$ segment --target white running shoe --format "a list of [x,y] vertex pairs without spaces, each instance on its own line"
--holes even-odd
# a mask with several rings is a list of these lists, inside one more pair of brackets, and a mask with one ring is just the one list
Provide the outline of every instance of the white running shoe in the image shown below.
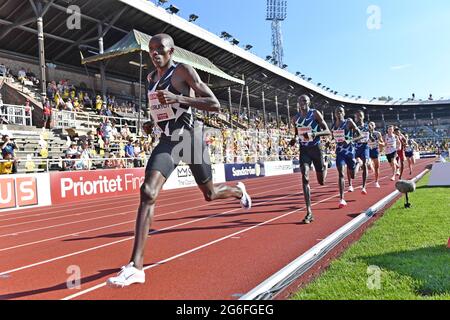
[[375,185],[376,188],[379,189],[381,188],[379,182],[376,182]]
[[347,202],[343,199],[340,201],[339,208],[340,209],[342,209],[347,206]]
[[246,188],[244,184],[245,183],[239,182],[236,187],[241,190],[241,191],[243,195],[241,199],[240,200],[242,208],[246,210],[250,210],[252,206],[252,202],[251,198],[247,192],[246,193]]
[[391,179],[391,181],[395,181],[396,180],[396,176],[394,175]]
[[111,287],[117,288],[121,288],[135,284],[141,284],[145,283],[145,272],[134,267],[134,263],[132,262],[126,266],[122,267],[121,270],[116,277],[112,277],[107,280],[107,285]]
[[349,192],[351,193],[355,191],[354,190],[353,186],[349,186],[348,191]]
[[366,189],[367,188],[363,188],[361,192],[363,195],[367,195],[368,193]]

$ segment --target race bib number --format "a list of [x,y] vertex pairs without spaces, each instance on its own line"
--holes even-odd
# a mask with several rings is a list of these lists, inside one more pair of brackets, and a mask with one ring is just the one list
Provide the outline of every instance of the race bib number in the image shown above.
[[395,146],[395,140],[393,139],[387,139],[387,147],[392,148],[396,147]]
[[370,149],[374,149],[378,147],[378,142],[376,141],[374,142],[369,142],[369,144],[368,144]]
[[362,132],[362,138],[363,136],[362,140],[361,138],[359,142],[362,143],[368,143],[369,139],[369,132]]
[[[312,136],[312,128],[308,127],[304,127],[302,128],[298,128],[298,132],[299,136],[301,142],[306,143],[311,142],[313,141]],[[305,134],[308,134],[308,138],[305,137]]]
[[156,93],[151,93],[148,95],[149,97],[150,113],[155,122],[169,121],[170,120],[175,119],[175,115],[173,111],[172,106],[167,104],[164,105],[160,103]]
[[345,130],[334,130],[333,133],[336,143],[344,143],[346,141],[345,138]]

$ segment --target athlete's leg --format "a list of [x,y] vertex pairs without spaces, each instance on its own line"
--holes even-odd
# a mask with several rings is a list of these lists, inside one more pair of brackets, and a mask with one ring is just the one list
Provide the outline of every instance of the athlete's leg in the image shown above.
[[337,167],[338,173],[339,185],[340,199],[343,200],[344,200],[344,196],[345,180],[344,174],[343,172],[344,168],[342,164],[338,164]]
[[218,186],[214,186],[211,180],[204,184],[198,186],[204,195],[206,201],[210,202],[215,200],[231,198],[242,199],[243,194],[240,188],[234,187],[229,187],[225,185]]
[[362,176],[363,180],[362,186],[363,190],[363,194],[366,189],[366,186],[368,174],[368,166],[367,159],[362,159],[362,164],[363,172]]
[[302,164],[301,168],[302,174],[302,179],[304,196],[307,209],[307,214],[303,222],[308,223],[312,222],[313,218],[312,210],[311,205],[311,190],[309,182],[310,166],[309,164],[305,163],[306,164]]
[[379,183],[379,179],[380,165],[379,158],[375,158],[377,159],[372,159],[374,164],[375,179],[376,183]]
[[310,150],[310,157],[314,165],[315,170],[318,183],[322,186],[324,186],[326,182],[326,179],[328,171],[328,162],[325,162],[323,155],[323,153],[320,147],[315,147]]
[[391,181],[395,181],[395,180],[397,169],[395,155],[394,157],[391,153],[390,155],[388,155],[389,164],[390,164],[392,171],[392,176]]
[[408,164],[410,175],[412,175],[412,171],[414,162],[414,158],[412,157],[408,157]]
[[151,171],[146,177],[144,183],[141,188],[140,195],[140,203],[137,215],[135,230],[135,238],[132,256],[130,262],[134,262],[134,266],[139,270],[143,270],[144,254],[148,237],[148,233],[153,219],[155,203],[161,189],[166,181],[166,178],[158,171]]
[[356,168],[352,172],[348,167],[347,170],[347,175],[349,187],[349,192],[353,192],[354,191],[353,186],[353,181],[355,178],[355,174]]
[[404,157],[401,155],[399,155],[400,169],[399,180],[402,180],[403,173],[404,171]]

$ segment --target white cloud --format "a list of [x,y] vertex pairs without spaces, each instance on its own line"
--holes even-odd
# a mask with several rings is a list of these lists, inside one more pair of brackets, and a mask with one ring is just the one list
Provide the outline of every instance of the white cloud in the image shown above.
[[391,66],[390,69],[395,71],[404,69],[408,68],[412,66],[411,64],[405,64],[403,65]]

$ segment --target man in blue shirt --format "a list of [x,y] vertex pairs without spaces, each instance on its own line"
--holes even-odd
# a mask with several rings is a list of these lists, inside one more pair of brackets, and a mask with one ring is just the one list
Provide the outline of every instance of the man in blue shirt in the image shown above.
[[2,141],[0,144],[1,151],[3,159],[4,160],[8,160],[13,162],[12,173],[17,173],[17,161],[15,158],[15,150],[18,150],[17,145],[13,142],[8,134],[4,134],[6,135],[3,135]]
[[[135,152],[133,142],[134,142],[132,138],[130,138],[127,144],[124,149],[125,153],[125,157],[130,159],[134,159],[135,155]],[[133,161],[131,160],[129,160],[128,163],[133,163]]]

